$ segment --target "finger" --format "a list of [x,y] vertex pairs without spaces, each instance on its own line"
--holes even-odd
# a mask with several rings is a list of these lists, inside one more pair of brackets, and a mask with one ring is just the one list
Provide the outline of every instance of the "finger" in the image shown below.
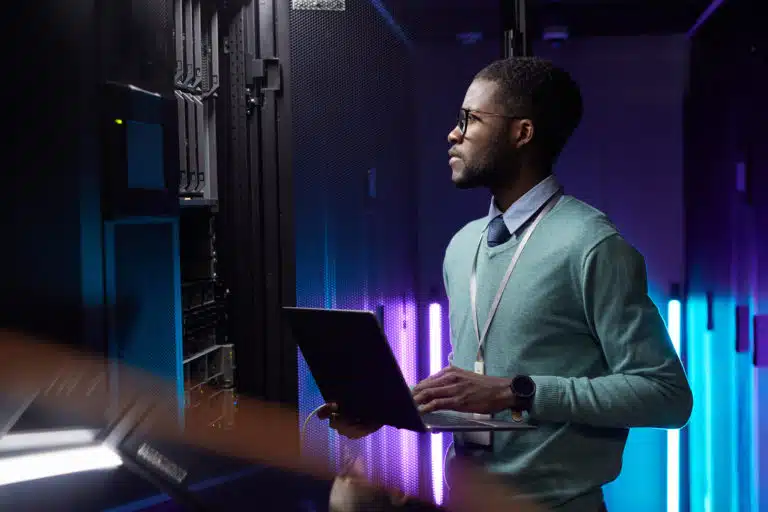
[[329,418],[333,413],[338,413],[338,405],[332,402],[331,403],[327,403],[322,406],[317,412],[317,416],[320,420],[324,420]]
[[414,386],[413,391],[417,391],[426,386],[430,386],[432,382],[442,377],[450,367],[446,367],[439,370],[435,373],[422,380]]
[[461,412],[467,412],[462,410],[460,406],[461,401],[457,398],[444,398],[431,400],[427,403],[418,406],[418,411],[422,414],[443,410],[447,410]]
[[429,402],[434,399],[443,398],[449,398],[458,395],[461,390],[459,384],[453,384],[445,386],[430,388],[424,390],[414,395],[414,401],[418,404],[424,404]]
[[427,389],[444,386],[457,381],[456,375],[448,369],[444,369],[439,372],[425,379],[415,386],[413,390],[414,394],[418,393]]

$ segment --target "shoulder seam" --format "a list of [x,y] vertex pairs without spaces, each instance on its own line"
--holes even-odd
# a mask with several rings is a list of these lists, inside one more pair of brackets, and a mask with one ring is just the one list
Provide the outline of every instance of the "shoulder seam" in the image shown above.
[[585,269],[586,263],[589,258],[596,249],[608,240],[614,237],[618,237],[621,238],[621,234],[617,232],[611,232],[604,235],[599,239],[592,244],[592,246],[587,249],[582,257],[581,265],[581,270],[583,275]]

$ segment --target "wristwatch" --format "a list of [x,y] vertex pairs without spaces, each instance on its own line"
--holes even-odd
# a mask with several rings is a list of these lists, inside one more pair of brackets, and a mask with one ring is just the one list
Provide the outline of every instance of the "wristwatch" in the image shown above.
[[536,389],[535,382],[529,376],[521,375],[513,377],[510,387],[515,400],[514,412],[528,412],[531,410]]

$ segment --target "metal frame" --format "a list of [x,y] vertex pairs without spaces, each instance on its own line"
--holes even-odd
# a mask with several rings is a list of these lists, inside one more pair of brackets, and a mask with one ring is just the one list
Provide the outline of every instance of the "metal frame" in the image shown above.
[[518,0],[506,1],[502,0],[501,5],[501,15],[503,36],[502,41],[503,46],[502,51],[504,58],[527,56],[532,55],[532,43],[531,36],[527,22],[527,4],[526,0]]
[[[227,30],[220,31],[220,22],[228,20],[228,13],[238,8],[221,0],[176,0],[175,9],[177,64],[175,82],[181,141],[182,179],[179,189],[180,205],[194,209],[204,208],[211,213],[211,229],[206,232],[201,225],[199,236],[209,238],[211,267],[206,283],[184,281],[183,285],[210,286],[214,295],[212,301],[204,307],[213,307],[212,314],[216,315],[215,338],[200,344],[194,343],[196,334],[188,338],[185,324],[183,372],[185,407],[194,407],[199,405],[192,397],[191,391],[203,385],[212,385],[217,388],[216,396],[226,393],[233,399],[224,402],[225,408],[235,409],[233,379],[221,371],[227,355],[234,353],[226,323],[228,292],[225,282],[238,282],[243,278],[239,272],[231,272],[226,275],[227,281],[220,281],[218,265],[221,242],[218,236],[219,226],[219,170],[231,174],[226,153],[231,149],[225,142],[231,132],[228,126],[220,122],[219,110],[226,112],[230,104],[220,95],[222,54],[228,47],[220,44],[221,33],[228,34]],[[242,237],[239,233],[222,239],[236,245]],[[182,218],[182,222],[198,223],[196,213]],[[233,415],[231,409],[222,414],[220,420],[228,423]],[[186,318],[200,309],[192,308],[184,313]],[[195,275],[181,276],[185,280],[194,280],[200,278]],[[229,375],[235,366],[229,365]],[[206,330],[212,326],[205,323]]]
[[179,193],[185,201],[206,204],[215,204],[218,200],[218,149],[217,138],[221,135],[217,128],[217,95],[219,87],[219,66],[220,52],[219,13],[222,6],[220,0],[175,0],[174,9],[176,60],[175,91],[178,109],[181,174]]
[[203,105],[203,114],[204,124],[202,128],[204,135],[204,156],[202,163],[204,174],[206,178],[204,193],[204,198],[210,200],[218,200],[218,178],[217,153],[218,148],[217,139],[217,107],[215,99],[219,86],[219,54],[220,50],[219,43],[219,12],[215,5],[210,15],[209,39],[211,46],[208,50],[210,60],[209,73],[210,71],[209,89],[202,95]]

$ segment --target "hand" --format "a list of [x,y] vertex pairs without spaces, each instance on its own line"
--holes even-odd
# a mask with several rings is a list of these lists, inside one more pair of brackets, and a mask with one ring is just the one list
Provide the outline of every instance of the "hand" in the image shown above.
[[367,480],[362,462],[358,459],[341,471],[334,481],[329,498],[329,512],[347,512],[382,511],[395,509],[407,501],[406,495],[400,491],[383,489]]
[[426,413],[441,410],[447,410],[470,413],[491,414],[496,413],[514,406],[514,397],[510,387],[512,379],[482,375],[450,366],[431,376],[421,382],[413,389],[414,399],[421,413]]
[[410,497],[401,491],[377,486],[365,478],[362,463],[358,460],[343,471],[334,480],[329,499],[329,512],[394,512],[400,510],[443,512],[448,510],[455,512],[542,512],[539,508],[521,499],[515,490],[510,484],[471,465],[457,464],[457,475],[455,486],[452,486],[446,507],[439,507],[429,502]]
[[355,440],[369,435],[379,430],[383,425],[366,424],[345,418],[338,413],[339,409],[337,404],[333,403],[326,403],[317,413],[318,418],[322,420],[329,419],[329,426],[345,437]]

